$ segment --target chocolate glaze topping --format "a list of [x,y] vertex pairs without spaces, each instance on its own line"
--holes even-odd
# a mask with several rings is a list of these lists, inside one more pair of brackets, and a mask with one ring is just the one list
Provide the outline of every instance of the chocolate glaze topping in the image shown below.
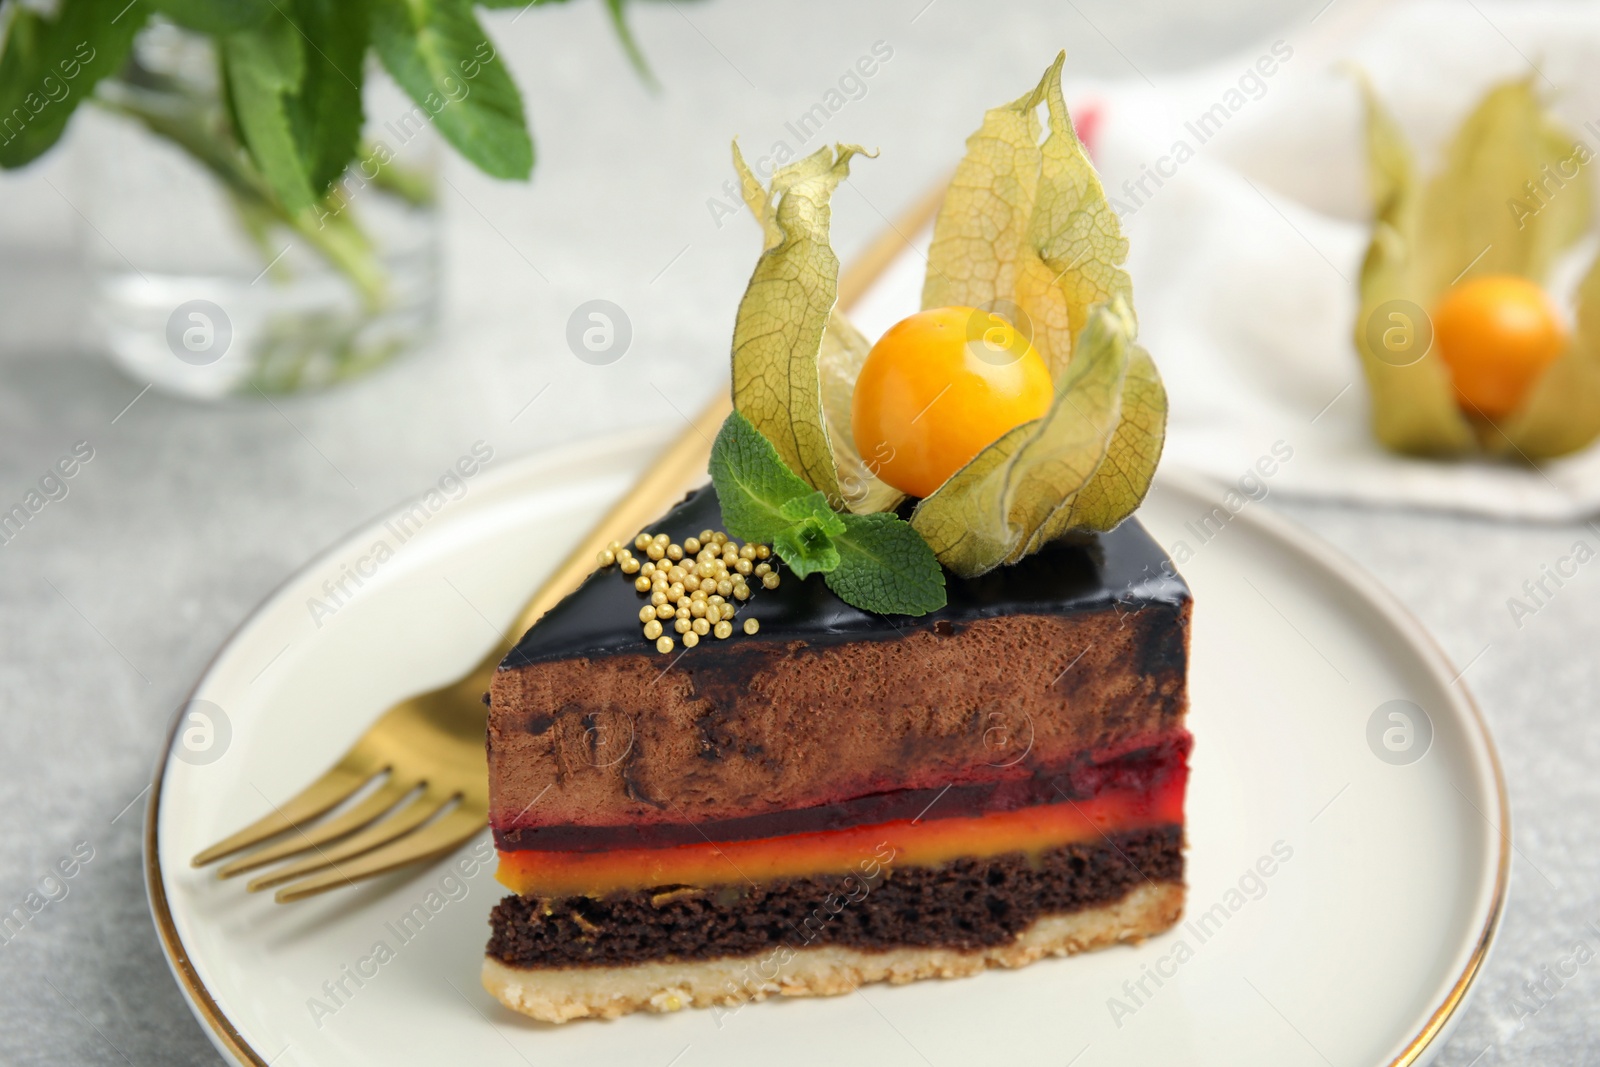
[[[852,607],[835,596],[818,575],[801,582],[788,573],[776,591],[757,587],[739,617],[759,619],[760,632],[706,644],[721,649],[753,643],[785,643],[797,640],[816,645],[848,640],[893,639],[920,629],[947,635],[976,619],[1017,614],[1058,614],[1126,605],[1133,610],[1153,605],[1182,605],[1191,594],[1161,548],[1135,519],[1107,534],[1093,535],[1082,543],[1057,542],[1017,563],[967,581],[946,571],[947,606],[921,617],[877,615]],[[533,626],[500,665],[503,670],[574,657],[594,658],[641,651],[646,645],[636,616],[645,599],[614,567],[597,571]],[[722,516],[714,489],[708,485],[691,494],[650,528],[680,541],[706,528],[722,529]]]

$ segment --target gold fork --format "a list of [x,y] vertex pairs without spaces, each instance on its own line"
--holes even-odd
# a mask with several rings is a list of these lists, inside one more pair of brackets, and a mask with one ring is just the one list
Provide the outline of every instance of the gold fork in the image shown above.
[[[597,554],[613,539],[630,536],[661,514],[696,479],[704,476],[712,439],[731,408],[728,393],[721,392],[577,546],[522,610],[504,639],[460,680],[401,701],[385,711],[327,772],[273,812],[197,854],[191,863],[198,868],[281,837],[222,866],[218,876],[229,877],[289,859],[246,884],[251,892],[277,886],[276,901],[288,902],[444,856],[481,831],[487,822],[488,798],[485,748],[486,714],[481,700],[500,661],[525,631],[594,568]],[[942,182],[878,237],[839,277],[839,304],[848,310],[887,267],[903,245],[935,215],[944,193]],[[379,778],[382,782],[345,811],[323,818]]]

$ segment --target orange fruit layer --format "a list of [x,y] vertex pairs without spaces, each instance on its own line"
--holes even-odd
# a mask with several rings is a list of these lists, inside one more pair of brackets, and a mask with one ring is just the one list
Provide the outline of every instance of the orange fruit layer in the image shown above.
[[1037,853],[1064,845],[1102,840],[1106,834],[1182,823],[1187,770],[1181,767],[1149,791],[1107,791],[1091,799],[1047,804],[977,816],[904,820],[830,831],[724,843],[709,842],[656,849],[629,849],[604,852],[500,851],[497,879],[511,890],[526,897],[595,896],[662,885],[708,886],[858,872],[866,865],[934,866],[962,857],[982,858],[1012,852]]

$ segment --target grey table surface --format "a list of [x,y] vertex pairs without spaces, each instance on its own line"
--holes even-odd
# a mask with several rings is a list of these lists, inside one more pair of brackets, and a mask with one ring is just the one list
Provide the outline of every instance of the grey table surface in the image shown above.
[[[1108,0],[997,5],[955,0],[903,0],[870,7],[840,0],[797,6],[724,2],[636,5],[634,21],[666,89],[653,96],[625,68],[597,4],[494,14],[489,20],[529,99],[542,154],[532,187],[496,183],[447,162],[445,319],[436,345],[346,389],[277,401],[200,405],[168,398],[120,375],[82,338],[82,280],[74,250],[76,171],[70,149],[0,183],[0,503],[8,506],[77,441],[90,441],[95,456],[58,500],[0,552],[0,813],[0,912],[20,904],[67,855],[91,856],[20,933],[0,943],[0,1061],[10,1064],[213,1064],[219,1061],[168,975],[147,910],[139,857],[144,792],[169,718],[210,656],[252,607],[304,560],[374,514],[426,486],[475,439],[509,458],[629,425],[657,425],[664,437],[712,394],[724,369],[728,329],[756,244],[743,219],[720,226],[705,201],[721,194],[731,133],[765,144],[879,40],[894,54],[827,135],[894,148],[857,172],[837,202],[836,241],[846,259],[954,161],[981,105],[1011,98],[1061,43],[1078,73],[1157,80],[1273,33],[1310,35],[1322,3],[1119,4]],[[1441,1064],[1570,1064],[1600,1061],[1595,1024],[1600,964],[1550,980],[1579,943],[1600,949],[1600,733],[1590,721],[1600,686],[1595,572],[1586,569],[1519,626],[1505,601],[1577,541],[1600,545],[1590,526],[1530,525],[1270,498],[1270,504],[1348,553],[1396,593],[1466,671],[1505,758],[1516,818],[1512,899],[1498,946]],[[608,368],[579,363],[562,342],[569,311],[595,296],[622,304],[635,325],[634,355]]]

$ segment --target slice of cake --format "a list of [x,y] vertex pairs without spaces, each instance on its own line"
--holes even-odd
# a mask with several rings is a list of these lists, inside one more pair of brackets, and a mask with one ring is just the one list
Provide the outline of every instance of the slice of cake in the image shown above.
[[929,250],[921,309],[868,344],[836,307],[838,262],[828,243],[829,198],[861,149],[833,145],[780,168],[765,187],[734,150],[740,185],[766,241],[735,321],[731,362],[732,408],[708,456],[711,481],[626,547],[613,541],[595,574],[530,629],[497,670],[489,696],[490,815],[508,895],[494,910],[483,982],[509,1008],[549,1021],[853,990],[865,982],[960,976],[1149,936],[1174,924],[1182,911],[1189,590],[1132,514],[1149,490],[1164,438],[1167,399],[1152,357],[1138,343],[1124,239],[1064,108],[1058,58],[1032,92],[987,114],[944,198]]
[[[489,730],[491,814],[503,880],[514,892],[494,908],[484,984],[509,1008],[550,1021],[796,995],[848,993],[863,982],[958,976],[1153,935],[1175,923],[1183,903],[1183,807],[1190,737],[1185,727],[1189,593],[1158,546],[1135,521],[1082,545],[1056,545],[978,579],[951,579],[945,608],[916,618],[869,614],[843,602],[820,581],[785,580],[742,601],[731,637],[663,656],[639,633],[638,609],[649,600],[617,569],[599,570],[532,628],[504,662],[491,687]],[[714,491],[696,492],[657,524],[676,544],[723,523]]]

